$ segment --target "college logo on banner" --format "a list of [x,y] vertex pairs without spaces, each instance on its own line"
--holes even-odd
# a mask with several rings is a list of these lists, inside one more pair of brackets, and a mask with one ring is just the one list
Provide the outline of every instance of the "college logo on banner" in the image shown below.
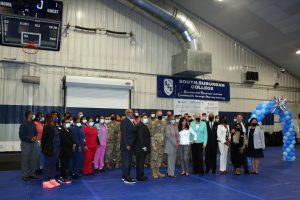
[[174,88],[173,80],[171,79],[164,79],[164,90],[165,94],[169,96],[173,94]]

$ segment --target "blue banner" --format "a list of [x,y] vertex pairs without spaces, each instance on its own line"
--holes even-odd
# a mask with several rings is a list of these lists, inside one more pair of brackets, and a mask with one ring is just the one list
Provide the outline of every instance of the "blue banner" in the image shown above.
[[227,82],[212,81],[197,79],[182,78],[178,77],[164,76],[157,76],[157,97],[168,98],[191,99],[205,100],[214,101],[230,101],[230,84]]

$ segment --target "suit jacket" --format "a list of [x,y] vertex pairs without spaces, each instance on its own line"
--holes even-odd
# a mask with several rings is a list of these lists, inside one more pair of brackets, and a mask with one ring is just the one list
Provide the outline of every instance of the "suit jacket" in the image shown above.
[[60,145],[61,145],[60,152],[61,155],[68,156],[72,155],[73,149],[72,151],[73,144],[76,144],[73,141],[72,136],[70,131],[64,128],[62,128],[60,132],[60,136],[61,140]]
[[211,129],[210,124],[210,122],[208,122],[210,121],[206,122],[207,126],[207,131],[208,135],[207,146],[216,147],[218,146],[217,135],[218,124],[217,122],[213,122],[213,125]]
[[[258,126],[256,126],[253,137],[254,148],[257,149],[265,149],[265,143],[264,130]],[[251,127],[249,125],[247,133],[247,138],[249,138],[249,135]]]
[[176,128],[174,126],[175,130],[170,127],[170,125],[167,125],[166,129],[165,130],[165,153],[168,154],[172,154],[172,155],[176,154],[177,150],[176,143],[177,145],[178,139],[176,140],[175,136],[175,132]]
[[131,148],[131,150],[134,146],[134,144],[136,136],[136,129],[135,125],[127,116],[125,119],[121,121],[120,129],[121,131],[121,141],[120,148],[121,152],[122,150],[124,151],[126,150],[126,146],[130,146]]
[[136,127],[136,133],[135,146],[135,150],[138,151],[143,151],[142,148],[146,147],[147,149],[147,153],[151,151],[151,139],[150,132],[148,128],[144,123],[140,122],[139,122]]

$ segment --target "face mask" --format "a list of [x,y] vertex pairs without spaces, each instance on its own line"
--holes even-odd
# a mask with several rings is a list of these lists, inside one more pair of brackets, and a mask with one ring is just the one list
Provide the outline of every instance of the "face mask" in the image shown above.
[[66,123],[66,127],[67,129],[71,127],[71,123]]
[[70,122],[71,126],[74,122],[72,119]]
[[81,127],[82,126],[81,123],[77,123],[76,125],[77,127]]
[[100,119],[100,123],[103,124],[105,123],[105,120],[104,119]]
[[81,123],[87,123],[87,120],[85,119],[81,121],[83,122]]
[[200,122],[200,118],[198,118],[194,119],[198,122]]
[[105,124],[109,124],[109,120],[105,120]]
[[143,121],[144,124],[146,125],[148,122],[148,118],[144,118]]
[[189,122],[190,123],[194,121],[195,120],[192,119],[188,120]]
[[162,120],[163,116],[158,116],[157,118],[160,120]]
[[176,121],[175,119],[176,123],[179,123],[180,119],[176,119]]
[[34,116],[36,115],[32,115],[32,120],[35,120],[36,117]]
[[209,117],[209,121],[212,122],[213,122],[214,118],[213,117]]
[[89,126],[91,127],[94,126],[94,122],[89,122]]
[[44,122],[45,120],[45,118],[43,116],[40,120],[40,122]]
[[115,117],[113,116],[111,116],[111,120],[115,120]]
[[155,118],[155,114],[151,114],[151,118]]
[[139,117],[139,113],[134,113],[135,118],[136,117]]
[[83,114],[78,117],[82,118],[83,116]]
[[203,116],[202,119],[204,121],[207,119],[206,116]]
[[170,124],[174,125],[175,124],[175,120],[170,120]]
[[257,123],[252,123],[252,126],[257,126]]
[[232,120],[235,122],[237,122],[237,119]]
[[99,122],[99,118],[96,118],[96,122]]
[[219,118],[216,118],[215,121],[218,122],[219,122]]

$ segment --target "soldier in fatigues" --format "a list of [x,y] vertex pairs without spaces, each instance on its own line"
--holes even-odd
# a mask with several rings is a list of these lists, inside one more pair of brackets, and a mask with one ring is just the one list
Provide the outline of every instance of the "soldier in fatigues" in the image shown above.
[[121,164],[121,160],[120,143],[121,139],[120,126],[120,122],[115,120],[117,119],[116,118],[114,114],[111,114],[111,125],[113,128],[114,140],[115,140],[113,148],[113,157],[115,161],[115,168],[119,168]]
[[159,171],[159,166],[160,168],[163,159],[164,151],[164,138],[165,126],[163,122],[162,121],[162,113],[161,111],[157,111],[156,115],[157,117],[157,119],[152,123],[150,133],[151,131],[151,144],[152,148],[151,153],[151,164],[152,174],[153,178],[164,177],[166,176]]
[[[150,116],[149,121],[147,125],[149,130],[152,138],[151,127],[153,123],[156,119],[156,115],[154,111],[151,112],[151,118]],[[147,165],[147,167],[151,165],[151,152],[147,154],[145,161],[145,165]]]
[[113,162],[113,148],[115,143],[114,132],[114,124],[110,123],[110,117],[106,117],[105,120],[105,124],[106,124],[108,129],[107,138],[107,142],[105,154],[105,163],[107,168],[110,169],[112,168]]

